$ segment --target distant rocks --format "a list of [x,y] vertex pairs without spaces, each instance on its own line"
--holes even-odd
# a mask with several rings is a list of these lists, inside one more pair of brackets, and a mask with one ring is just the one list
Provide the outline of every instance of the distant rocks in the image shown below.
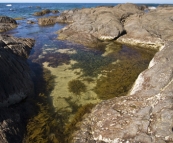
[[60,12],[58,10],[54,10],[44,9],[38,12],[36,12],[32,15],[37,16],[42,16],[46,14],[53,13],[53,14],[58,13]]
[[38,24],[42,26],[52,25],[56,23],[56,17],[50,16],[51,17],[46,17],[38,18]]
[[16,20],[15,20],[12,18],[5,16],[0,16],[0,32],[4,32],[15,28],[17,27],[17,23]]

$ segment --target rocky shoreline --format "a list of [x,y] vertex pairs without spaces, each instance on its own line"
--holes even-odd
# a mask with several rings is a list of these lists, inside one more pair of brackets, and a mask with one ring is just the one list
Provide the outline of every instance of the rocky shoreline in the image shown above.
[[[22,142],[24,136],[26,120],[30,111],[26,108],[33,108],[27,103],[21,103],[27,96],[32,96],[34,92],[34,85],[32,79],[32,73],[27,62],[27,59],[34,44],[34,40],[27,38],[17,38],[12,36],[0,34],[0,90],[0,94],[1,92],[0,99],[0,142],[4,143],[11,142]],[[17,23],[14,19],[7,17],[0,17],[0,23],[1,31],[6,31],[13,28],[17,27]]]
[[[70,10],[65,11],[58,16],[38,19],[38,25],[44,25],[55,24],[56,22],[69,23],[66,27],[58,31],[58,39],[76,42],[91,47],[98,47],[110,41],[114,40],[118,42],[145,48],[153,49],[158,51],[151,61],[149,67],[139,75],[131,90],[129,92],[127,96],[115,98],[108,100],[102,102],[92,109],[91,113],[83,117],[83,121],[77,124],[77,129],[71,136],[71,142],[77,143],[81,142],[90,143],[98,143],[102,142],[109,143],[137,143],[141,142],[150,143],[169,143],[173,141],[173,112],[172,108],[173,86],[173,56],[172,58],[173,50],[173,19],[172,15],[173,11],[173,7],[158,7],[157,9],[146,11],[146,7],[128,3],[126,4],[121,4],[114,7],[101,7]],[[22,133],[25,129],[20,122],[23,123],[24,111],[20,109],[20,105],[16,104],[14,108],[6,108],[3,106],[8,106],[12,104],[21,102],[25,97],[32,95],[33,89],[33,84],[31,78],[31,72],[26,62],[26,60],[34,43],[32,39],[17,38],[10,36],[0,34],[0,55],[1,77],[0,89],[1,93],[0,100],[0,108],[1,112],[0,119],[0,142],[22,142],[23,137]],[[16,22],[10,18],[6,17],[0,17],[0,24],[1,32],[14,28],[17,26]]]
[[158,7],[157,9],[146,12],[138,6],[131,4],[123,4],[112,7],[100,7],[91,9],[87,9],[66,11],[60,15],[61,16],[55,19],[59,22],[65,22],[70,24],[58,32],[58,39],[67,40],[80,43],[92,47],[97,46],[104,41],[115,40],[121,43],[129,44],[135,46],[139,46],[145,48],[155,49],[158,51],[151,62],[148,68],[138,76],[138,77],[132,88],[127,96],[104,101],[96,106],[89,115],[84,117],[82,122],[77,125],[78,129],[71,137],[72,142],[78,143],[79,142],[93,142],[97,143],[101,142],[114,143],[126,142],[127,143],[137,142],[154,143],[164,143],[173,141],[173,133],[172,128],[173,124],[172,101],[173,92],[172,79],[173,75],[172,52],[173,30],[172,26],[173,22],[172,15],[173,11],[173,7]]

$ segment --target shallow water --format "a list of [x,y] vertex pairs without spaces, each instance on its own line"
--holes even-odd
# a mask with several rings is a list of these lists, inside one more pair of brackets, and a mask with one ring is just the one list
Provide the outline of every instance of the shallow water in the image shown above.
[[[74,131],[76,123],[81,120],[81,116],[90,111],[93,106],[103,100],[109,99],[114,97],[126,95],[140,72],[147,68],[149,62],[155,53],[149,50],[143,50],[139,48],[131,47],[124,45],[120,45],[113,41],[107,44],[104,49],[97,47],[96,49],[92,48],[93,49],[71,42],[57,40],[57,36],[56,31],[64,27],[66,24],[56,24],[52,26],[46,26],[42,27],[37,24],[37,18],[33,16],[17,21],[19,27],[6,33],[19,37],[25,37],[34,38],[36,41],[35,45],[32,50],[28,62],[31,68],[35,73],[34,79],[36,96],[38,96],[34,102],[38,106],[38,111],[36,115],[30,119],[27,126],[28,132],[26,136],[26,142],[64,142],[68,137]],[[35,22],[35,24],[27,24],[27,20],[31,20]]]

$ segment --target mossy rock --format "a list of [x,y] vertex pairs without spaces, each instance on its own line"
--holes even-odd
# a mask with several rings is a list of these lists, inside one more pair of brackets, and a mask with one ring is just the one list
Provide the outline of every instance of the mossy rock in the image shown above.
[[68,86],[69,92],[71,92],[75,94],[76,95],[80,95],[82,91],[83,92],[86,92],[86,85],[82,82],[79,80],[74,79],[74,80],[69,81]]

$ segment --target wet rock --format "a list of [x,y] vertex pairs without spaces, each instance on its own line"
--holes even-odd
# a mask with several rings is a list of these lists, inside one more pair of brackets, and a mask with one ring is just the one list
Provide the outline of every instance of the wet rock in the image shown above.
[[12,18],[5,16],[0,16],[0,32],[4,32],[15,28],[17,27],[17,23],[16,20],[15,20]]

